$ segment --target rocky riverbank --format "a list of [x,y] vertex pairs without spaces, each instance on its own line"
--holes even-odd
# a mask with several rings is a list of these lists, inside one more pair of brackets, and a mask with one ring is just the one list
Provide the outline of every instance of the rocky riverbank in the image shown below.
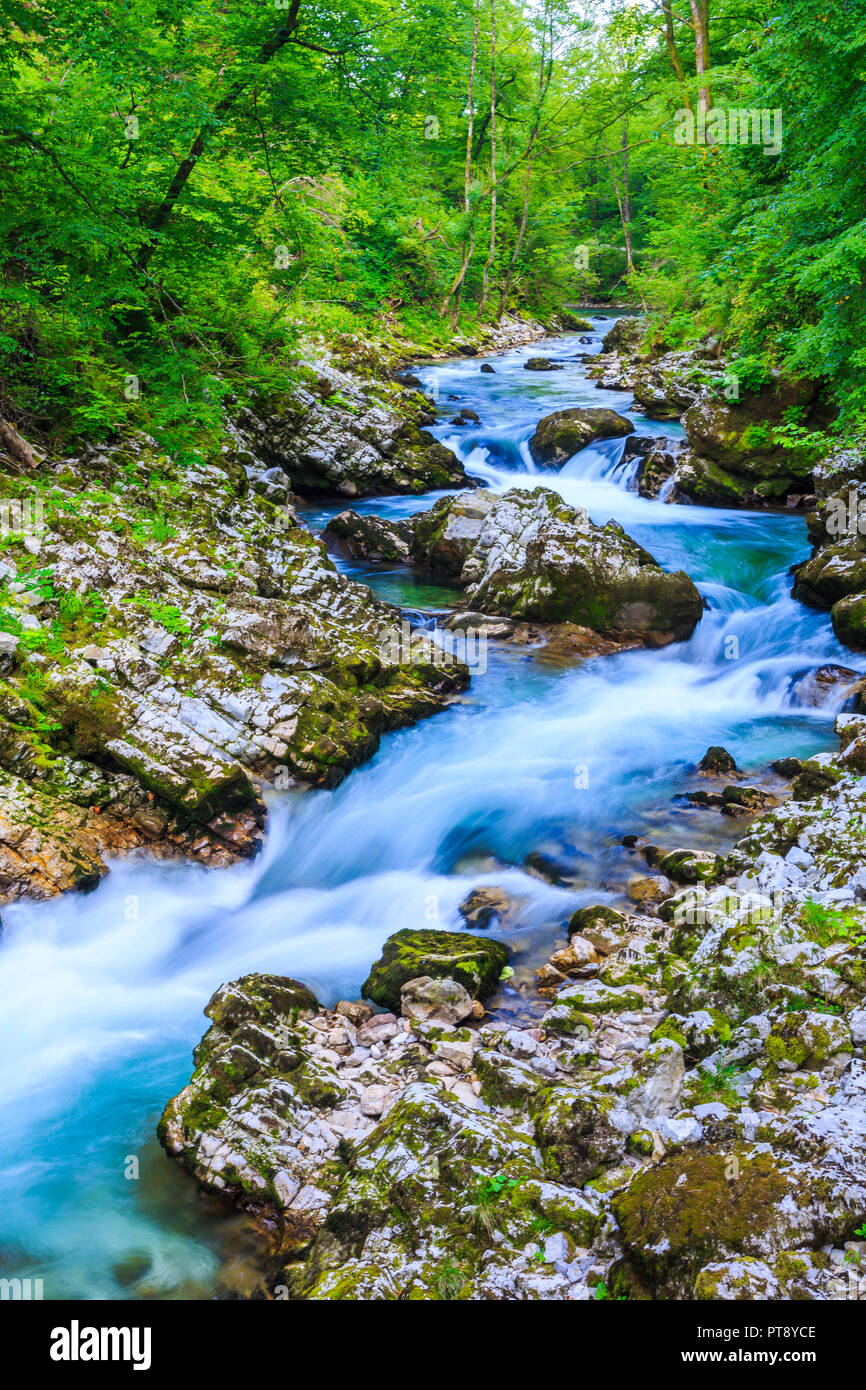
[[663,489],[665,501],[750,509],[784,506],[806,509],[814,504],[816,458],[813,449],[789,428],[820,429],[829,419],[817,382],[805,378],[793,379],[773,374],[759,387],[752,387],[739,362],[726,357],[718,340],[710,337],[694,348],[670,351],[653,344],[645,320],[627,316],[617,321],[603,341],[603,352],[587,364],[587,375],[596,379],[597,388],[633,391],[636,408],[653,420],[680,420],[686,432],[689,449],[676,453],[663,443],[645,458],[637,477],[642,495],[655,496]]
[[[281,400],[230,400],[220,451],[180,463],[141,435],[60,458],[5,424],[0,446],[0,491],[5,496],[0,574],[0,901],[96,886],[109,857],[142,848],[158,855],[191,855],[215,867],[255,853],[261,844],[267,787],[333,786],[376,751],[381,733],[437,712],[468,682],[468,671],[419,632],[405,651],[392,640],[403,615],[338,573],[322,545],[299,523],[293,506],[303,494],[358,497],[471,485],[459,460],[428,433],[436,409],[403,369],[418,346],[387,336],[307,344],[298,382]],[[442,338],[438,352],[500,351],[545,336],[542,324],[505,317],[496,328],[479,328],[475,343]]]
[[310,1299],[836,1299],[856,1296],[866,1245],[866,1185],[861,1162],[866,1129],[866,889],[863,830],[866,719],[844,715],[837,721],[843,749],[800,766],[792,798],[756,821],[725,859],[683,851],[648,857],[685,885],[631,913],[602,905],[581,909],[562,925],[562,943],[539,976],[550,1005],[533,1026],[515,1026],[487,1016],[480,1003],[508,953],[489,937],[450,932],[400,933],[364,987],[391,1006],[380,1013],[361,999],[323,1009],[303,986],[288,978],[250,976],[221,988],[205,1010],[214,1023],[197,1051],[189,1085],[167,1107],[159,1128],[163,1145],[204,1187],[253,1212],[271,1251],[270,1297]]

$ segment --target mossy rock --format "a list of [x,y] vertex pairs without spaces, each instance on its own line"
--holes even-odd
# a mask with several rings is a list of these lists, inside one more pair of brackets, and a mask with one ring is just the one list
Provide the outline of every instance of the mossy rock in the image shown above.
[[493,992],[510,955],[508,948],[496,940],[458,932],[405,929],[387,938],[380,958],[372,967],[362,989],[363,996],[399,1014],[402,987],[407,981],[423,976],[458,981],[476,999],[484,998]]
[[580,1186],[599,1175],[604,1167],[622,1160],[623,1135],[606,1118],[615,1105],[613,1097],[577,1092],[572,1087],[552,1087],[541,1091],[530,1107],[535,1127],[535,1137],[547,1172],[554,1180]]
[[753,489],[741,478],[736,477],[709,459],[695,456],[678,464],[675,475],[677,493],[682,495],[698,505],[737,508],[749,506]]
[[798,1011],[784,1016],[774,1023],[765,1044],[767,1054],[779,1069],[785,1071],[820,1068],[838,1054],[850,1054],[853,1047],[851,1031],[844,1019],[832,1015]]
[[623,416],[606,407],[573,407],[550,414],[541,419],[528,443],[529,450],[534,461],[541,466],[558,467],[597,439],[623,437],[634,433],[634,425]]
[[206,1006],[203,1012],[223,1031],[231,1033],[243,1023],[250,1020],[274,1021],[274,1015],[295,1018],[301,1013],[316,1012],[320,1006],[314,994],[307,987],[290,977],[262,974],[250,974],[230,983],[221,985]]
[[836,636],[845,646],[857,650],[866,650],[866,594],[848,595],[834,604],[831,610],[831,619]]
[[722,856],[698,850],[678,849],[666,853],[648,848],[646,855],[648,863],[659,868],[664,875],[678,883],[692,885],[700,883],[712,883],[719,879],[724,872],[725,862]]
[[724,1255],[758,1252],[762,1235],[777,1220],[777,1206],[792,1191],[790,1182],[771,1153],[743,1146],[735,1149],[679,1153],[639,1173],[626,1191],[613,1197],[612,1208],[621,1230],[631,1268],[640,1282],[662,1296],[690,1295],[695,1278],[705,1264]]

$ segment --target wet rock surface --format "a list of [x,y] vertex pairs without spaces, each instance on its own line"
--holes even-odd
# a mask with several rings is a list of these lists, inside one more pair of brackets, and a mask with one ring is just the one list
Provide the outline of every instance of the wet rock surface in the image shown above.
[[514,488],[500,496],[484,490],[441,499],[413,523],[413,553],[431,570],[456,579],[465,587],[468,600],[483,611],[543,622],[569,622],[601,632],[661,641],[679,640],[691,634],[704,608],[693,582],[683,572],[665,573],[649,553],[632,541],[615,522],[597,528],[583,509],[570,507],[555,493],[539,487],[532,492]]
[[661,856],[660,862],[697,880],[660,904],[625,913],[602,904],[579,909],[539,979],[550,1007],[531,1027],[460,1014],[472,1001],[456,980],[405,981],[398,1011],[374,1014],[360,1002],[317,1008],[295,982],[252,976],[219,990],[207,1010],[214,1024],[198,1050],[192,1082],[167,1108],[159,1131],[164,1145],[200,1182],[254,1211],[271,1238],[274,1296],[304,1299],[763,1299],[845,1299],[858,1281],[866,1194],[862,1155],[866,1132],[866,886],[863,783],[850,767],[851,750],[866,738],[866,719],[847,714],[838,720],[842,751],[813,760],[828,774],[822,789],[756,819],[721,867],[687,850]]
[[[216,866],[258,850],[264,818],[261,790],[267,785],[333,785],[376,750],[381,733],[437,711],[469,680],[465,670],[418,632],[408,653],[389,644],[403,621],[400,612],[336,571],[322,544],[297,522],[284,492],[263,464],[238,466],[231,451],[181,467],[144,439],[77,458],[45,461],[39,470],[49,498],[40,534],[15,537],[3,552],[0,615],[5,638],[0,663],[0,870],[5,898],[93,886],[104,871],[104,856],[143,846],[162,854],[193,854]],[[4,474],[3,484],[13,495],[22,482]]]
[[553,468],[559,467],[575,454],[596,440],[631,435],[634,427],[629,420],[609,409],[574,407],[555,412],[542,418],[528,442],[530,454],[537,464]]

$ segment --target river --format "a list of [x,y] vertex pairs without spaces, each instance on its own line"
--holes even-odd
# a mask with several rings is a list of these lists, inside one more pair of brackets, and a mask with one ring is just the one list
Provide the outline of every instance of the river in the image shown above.
[[[524,444],[540,417],[567,404],[605,404],[628,414],[629,395],[599,391],[585,377],[576,334],[491,357],[495,373],[480,373],[481,357],[426,364],[415,369],[443,407],[437,432],[492,489],[545,484],[601,522],[613,516],[668,569],[684,568],[710,605],[690,642],[573,664],[509,643],[491,643],[486,670],[447,712],[384,739],[379,754],[335,791],[274,795],[266,847],[258,861],[221,872],[161,862],[120,862],[94,894],[7,908],[0,950],[0,1053],[5,1061],[0,1103],[0,1275],[42,1278],[45,1298],[211,1297],[215,1290],[250,1291],[258,1268],[245,1219],[216,1207],[159,1149],[153,1131],[163,1104],[190,1076],[192,1048],[205,1028],[202,1007],[219,983],[257,969],[297,976],[328,1002],[357,992],[385,937],[404,926],[459,927],[458,905],[472,887],[495,883],[519,902],[515,920],[501,933],[515,952],[516,974],[493,1003],[503,1013],[533,1013],[532,971],[564,938],[561,927],[575,906],[617,900],[642,861],[621,844],[624,834],[646,835],[667,846],[729,844],[743,826],[672,801],[709,744],[724,744],[745,770],[761,770],[772,758],[833,747],[832,709],[801,708],[790,690],[795,675],[827,661],[863,666],[836,642],[827,617],[792,601],[788,570],[809,552],[804,521],[798,516],[665,505],[630,492],[618,442],[584,450],[558,473],[535,474]],[[396,568],[341,564],[387,598],[431,618],[455,602],[455,594]],[[433,504],[432,496],[368,499],[358,507],[393,518]],[[525,372],[523,362],[541,351],[565,361],[564,371]],[[638,433],[673,436],[682,429],[633,416]],[[446,418],[465,405],[479,413],[480,425],[457,429]],[[555,884],[526,869],[529,854],[555,866]],[[317,530],[340,506],[312,506],[304,517]]]

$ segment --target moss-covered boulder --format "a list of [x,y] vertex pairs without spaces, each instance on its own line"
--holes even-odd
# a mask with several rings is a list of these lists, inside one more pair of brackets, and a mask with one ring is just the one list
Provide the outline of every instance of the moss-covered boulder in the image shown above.
[[650,845],[644,853],[648,863],[657,868],[670,879],[682,884],[712,883],[722,876],[726,862],[722,856],[703,851],[684,849],[664,851]]
[[781,1071],[791,1071],[803,1069],[819,1069],[835,1058],[845,1062],[850,1056],[853,1046],[850,1028],[843,1018],[831,1014],[806,1011],[795,1011],[785,1015],[774,1023],[765,1044],[768,1056]]
[[541,418],[528,442],[529,452],[538,466],[557,468],[596,440],[623,437],[633,433],[635,427],[627,418],[610,409],[602,407],[572,407]]
[[574,623],[603,634],[660,644],[689,637],[703,613],[703,600],[689,577],[684,572],[667,572],[613,520],[603,527],[596,526],[583,509],[568,506],[557,493],[539,487],[531,492],[515,488],[500,496],[486,490],[443,499],[413,525],[413,548],[417,559],[435,572],[458,578],[473,606],[483,612],[543,623]]
[[205,1007],[204,1012],[220,1030],[230,1032],[248,1020],[287,1016],[296,1018],[302,1014],[316,1011],[319,1007],[316,997],[308,987],[290,977],[265,974],[251,974],[219,987]]
[[605,1166],[622,1160],[626,1135],[609,1120],[615,1108],[615,1098],[563,1087],[552,1087],[541,1091],[532,1103],[535,1138],[543,1158],[545,1169],[553,1179],[579,1186],[596,1177]]
[[807,410],[815,397],[816,383],[809,380],[776,377],[773,383],[759,393],[744,392],[738,401],[727,401],[723,395],[705,391],[685,414],[683,420],[691,448],[697,456],[708,459],[728,472],[755,482],[785,480],[786,486],[795,480],[810,481],[814,458],[809,450],[788,447],[776,434],[776,427],[782,423],[786,412],[792,409]]
[[[294,1297],[316,1300],[403,1300],[564,1298],[569,1288],[566,1276],[544,1265],[544,1241],[556,1233],[560,1249],[588,1248],[600,1224],[600,1209],[595,1199],[553,1180],[540,1165],[533,1140],[502,1117],[468,1109],[451,1095],[427,1083],[410,1085],[388,1115],[342,1164],[342,1179],[333,1204],[304,1265],[287,1269],[284,1282]],[[538,1250],[539,1260],[523,1254],[528,1249]]]
[[599,953],[607,955],[623,946],[630,930],[627,915],[602,904],[598,904],[576,910],[569,920],[567,927],[569,937],[577,935],[583,937],[592,944]]
[[[684,1151],[639,1173],[625,1192],[613,1196],[612,1208],[619,1225],[631,1272],[647,1296],[666,1297],[691,1297],[696,1275],[711,1260],[733,1254],[761,1254],[767,1247],[795,1244],[800,1233],[793,1175],[782,1167],[771,1152],[743,1145],[727,1150]],[[793,1211],[788,1215],[782,1205],[789,1198]],[[801,1202],[808,1202],[808,1193],[802,1193]]]
[[495,939],[458,932],[405,929],[388,938],[379,959],[372,967],[362,987],[362,994],[376,1003],[399,1013],[401,1005],[401,988],[407,981],[425,976],[458,981],[477,1000],[492,994],[510,955],[507,947]]
[[563,370],[563,364],[557,363],[548,358],[539,356],[534,356],[527,359],[524,364],[524,369],[528,371],[550,371]]
[[646,320],[633,315],[625,315],[617,320],[604,336],[602,342],[603,351],[609,353],[613,352],[629,354],[635,353],[640,347],[646,335]]
[[743,508],[755,504],[755,494],[748,481],[726,470],[712,460],[691,454],[677,463],[675,475],[676,493],[679,499],[684,498],[698,505],[716,507]]
[[834,604],[831,610],[831,619],[836,636],[845,646],[858,651],[866,651],[866,594],[862,592],[848,596]]

